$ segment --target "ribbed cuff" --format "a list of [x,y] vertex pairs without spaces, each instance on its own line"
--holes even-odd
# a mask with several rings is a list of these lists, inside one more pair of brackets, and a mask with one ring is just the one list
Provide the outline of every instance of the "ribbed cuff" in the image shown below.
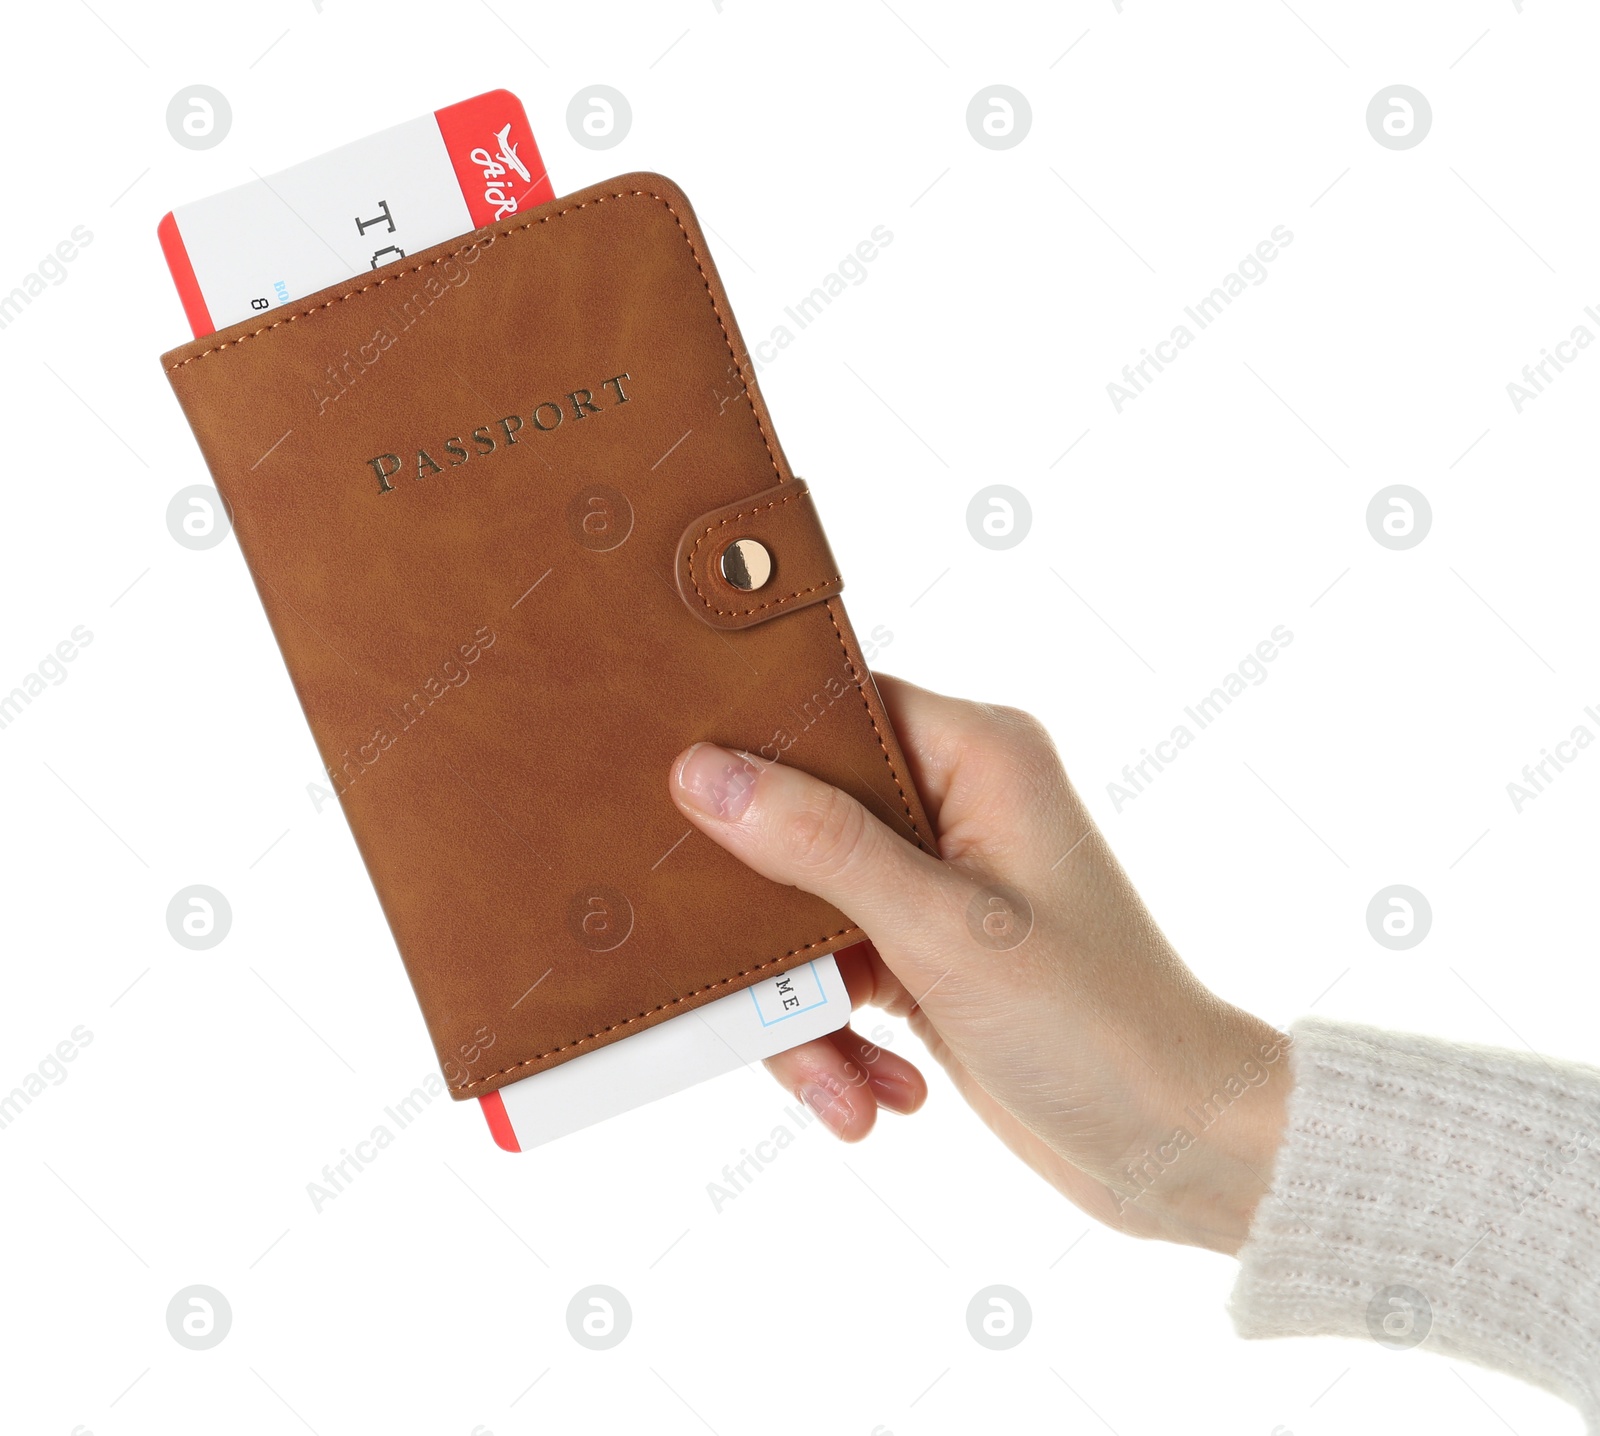
[[1549,1389],[1579,1407],[1592,1431],[1600,1431],[1600,1071],[1557,1060],[1305,1018],[1291,1029],[1294,1088],[1271,1188],[1255,1214],[1229,1309],[1243,1337],[1339,1335],[1427,1349],[1506,1372]]

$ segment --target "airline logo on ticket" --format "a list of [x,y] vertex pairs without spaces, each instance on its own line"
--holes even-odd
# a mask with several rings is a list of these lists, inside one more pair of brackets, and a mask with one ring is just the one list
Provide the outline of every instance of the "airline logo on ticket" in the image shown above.
[[495,90],[351,143],[278,173],[177,208],[160,222],[158,234],[193,333],[199,338],[405,256],[542,204],[555,196],[521,102],[507,90]]

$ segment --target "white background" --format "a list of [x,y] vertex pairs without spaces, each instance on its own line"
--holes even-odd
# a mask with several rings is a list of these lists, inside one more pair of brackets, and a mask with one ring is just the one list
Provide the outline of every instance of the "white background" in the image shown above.
[[[475,1105],[435,1104],[320,1214],[305,1188],[433,1067],[423,1027],[344,822],[307,798],[317,759],[234,542],[196,554],[167,534],[168,499],[208,477],[156,359],[188,334],[154,237],[168,207],[499,84],[522,95],[559,193],[637,167],[668,172],[692,195],[752,344],[879,224],[894,242],[760,377],[787,449],[819,497],[859,631],[892,630],[878,665],[939,689],[1027,706],[1043,716],[1108,836],[1182,954],[1217,991],[1281,1024],[1309,1012],[1593,1059],[1594,749],[1517,814],[1505,785],[1600,702],[1592,640],[1596,351],[1588,351],[1519,415],[1505,385],[1600,303],[1593,176],[1595,16],[1571,0],[1399,7],[1353,0],[1024,5],[670,3],[145,5],[98,0],[7,15],[2,292],[81,223],[94,241],[0,337],[6,520],[0,528],[0,691],[83,623],[94,642],[0,737],[6,894],[0,1090],[83,1023],[94,1041],[0,1136],[0,1406],[5,1430],[44,1433],[659,1431],[897,1433],[1013,1431],[1577,1432],[1567,1407],[1508,1378],[1362,1342],[1240,1343],[1224,1315],[1232,1262],[1096,1230],[990,1139],[939,1078],[926,1110],[847,1152],[810,1128],[719,1215],[706,1184],[781,1121],[787,1097],[747,1071],[519,1159],[493,1148]],[[1294,643],[1145,793],[1116,812],[1106,785],[1278,624]],[[1279,224],[1295,235],[1268,272],[1120,415],[1105,387]],[[1021,488],[1034,509],[1027,541],[997,554],[968,537],[966,503],[991,481]],[[966,1302],[991,1282],[1025,1292],[1035,1324],[1019,1348],[994,1354],[967,1335]],[[206,153],[174,144],[163,117],[176,90],[199,81],[229,96],[233,132]],[[235,919],[221,947],[191,953],[167,935],[167,901],[192,882],[223,890]],[[585,1351],[566,1332],[568,1299],[595,1282],[626,1293],[634,1327],[613,1351]],[[1391,882],[1420,888],[1435,914],[1421,946],[1393,953],[1368,936],[1366,903]],[[234,1311],[227,1340],[195,1353],[168,1336],[167,1301],[192,1282],[222,1290]],[[1367,133],[1367,101],[1396,81],[1423,91],[1435,118],[1423,144],[1393,152]],[[1392,482],[1422,489],[1434,513],[1425,542],[1395,553],[1368,534],[1367,501]],[[977,89],[1001,82],[1030,98],[1032,132],[1003,153],[975,144],[964,117]],[[633,131],[603,154],[568,135],[568,101],[596,81],[629,97]]]

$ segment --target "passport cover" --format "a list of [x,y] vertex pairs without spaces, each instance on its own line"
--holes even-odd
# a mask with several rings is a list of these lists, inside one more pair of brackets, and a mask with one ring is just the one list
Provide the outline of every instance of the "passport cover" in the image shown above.
[[[822,900],[761,878],[687,824],[667,792],[672,757],[702,739],[794,764],[851,793],[898,832],[932,852],[931,829],[839,598],[842,583],[809,494],[788,466],[699,226],[682,191],[660,175],[631,173],[174,349],[162,362],[221,494],[300,701],[404,961],[453,1097],[477,1097],[864,937]],[[772,577],[751,593],[724,578],[719,555],[736,539],[755,539],[772,555]]]

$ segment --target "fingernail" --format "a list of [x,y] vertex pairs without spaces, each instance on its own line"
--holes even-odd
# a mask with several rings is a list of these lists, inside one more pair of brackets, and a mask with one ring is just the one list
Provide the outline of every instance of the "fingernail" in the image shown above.
[[688,751],[679,768],[678,785],[684,801],[702,814],[725,821],[738,821],[749,807],[759,770],[751,760],[712,744],[698,742]]
[[851,1109],[826,1087],[816,1084],[806,1084],[799,1089],[798,1095],[801,1101],[817,1115],[837,1135],[843,1135],[851,1115]]
[[903,1115],[914,1111],[920,1095],[909,1081],[897,1076],[887,1076],[873,1073],[869,1079],[869,1085],[880,1106],[885,1109]]

